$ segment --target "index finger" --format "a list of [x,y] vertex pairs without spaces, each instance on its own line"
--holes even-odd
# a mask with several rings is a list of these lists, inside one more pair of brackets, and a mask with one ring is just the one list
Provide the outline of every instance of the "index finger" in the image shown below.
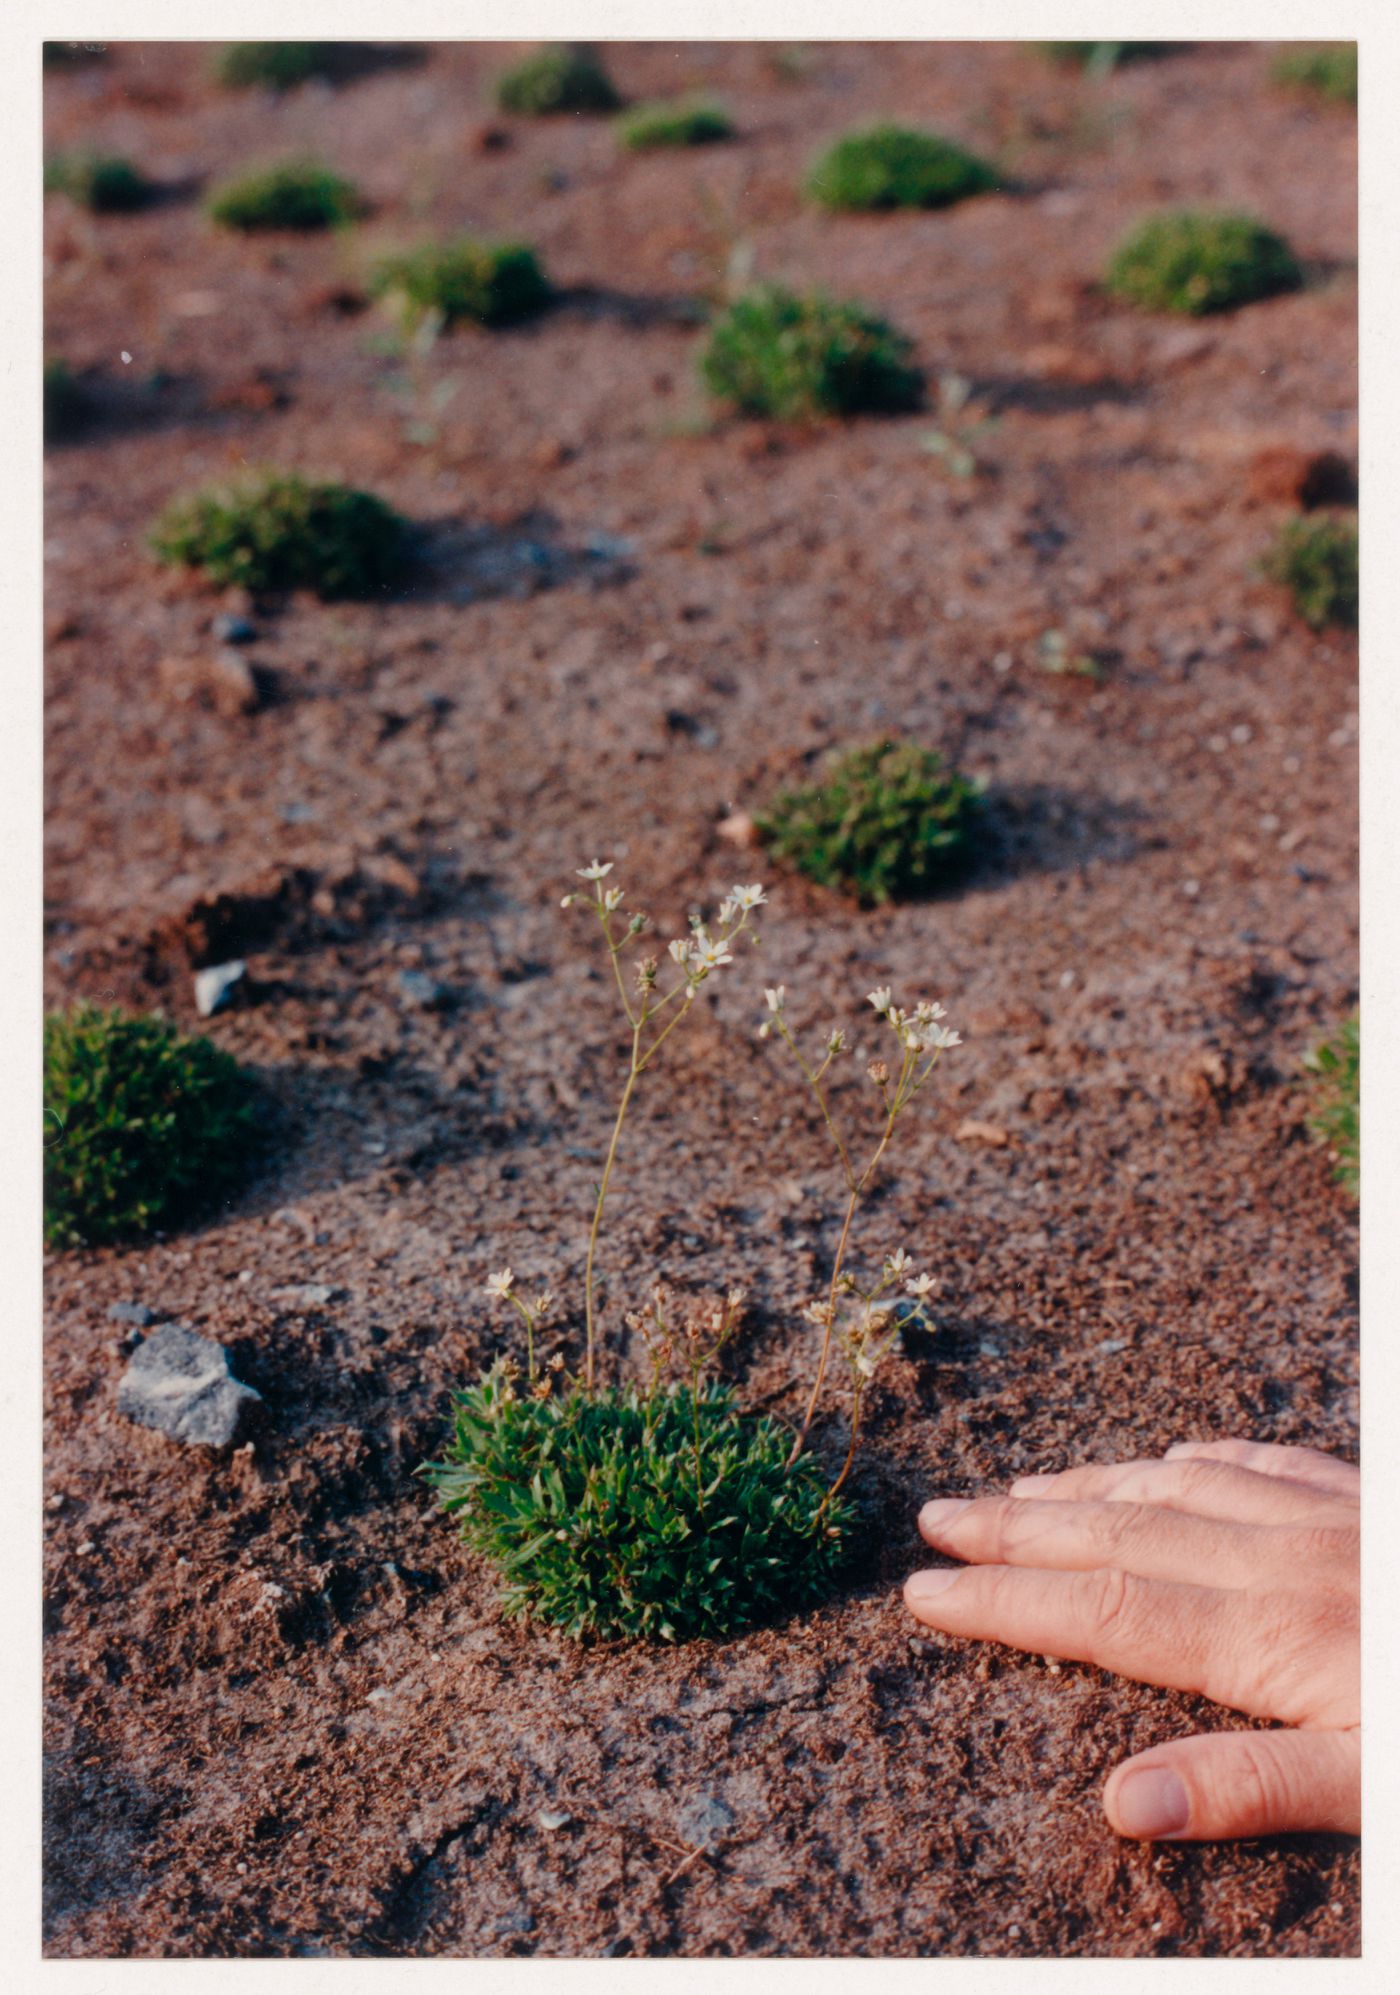
[[1359,1496],[1360,1470],[1355,1465],[1310,1447],[1264,1443],[1235,1438],[1204,1442],[1185,1441],[1167,1448],[1166,1460],[1190,1459],[1223,1461],[1259,1474],[1303,1482],[1326,1492],[1352,1498]]
[[1178,1457],[1168,1460],[1149,1460],[1078,1467],[1054,1475],[1021,1477],[1011,1484],[1012,1497],[1057,1500],[1152,1503],[1202,1516],[1242,1523],[1290,1523],[1342,1515],[1354,1517],[1352,1503],[1338,1492],[1276,1474],[1264,1475],[1219,1459]]

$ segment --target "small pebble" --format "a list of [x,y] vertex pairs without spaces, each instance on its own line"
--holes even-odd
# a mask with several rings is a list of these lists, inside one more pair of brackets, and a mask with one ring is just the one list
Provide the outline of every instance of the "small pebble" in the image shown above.
[[194,979],[195,1006],[200,1017],[210,1017],[220,1008],[232,990],[244,977],[247,964],[239,960],[199,970]]
[[1233,727],[1230,731],[1230,739],[1236,745],[1243,746],[1248,744],[1253,738],[1253,729],[1249,724],[1241,723]]
[[63,1508],[67,1500],[65,1492],[57,1491],[46,1502],[46,1509],[53,1512],[57,1512]]
[[1201,889],[1201,885],[1199,881],[1193,878],[1183,882],[1182,891],[1187,898],[1194,898],[1199,896]]
[[568,1813],[550,1810],[540,1811],[537,1817],[540,1827],[547,1831],[555,1831],[569,1824],[571,1818]]
[[222,642],[233,644],[245,644],[255,641],[258,634],[255,626],[246,617],[225,614],[215,618],[212,625],[213,635]]
[[109,1304],[107,1314],[109,1320],[131,1324],[141,1328],[148,1327],[154,1320],[153,1312],[143,1304],[120,1301]]
[[77,1546],[76,1550],[79,1555],[85,1555],[93,1553],[96,1549],[96,1545],[94,1541],[90,1539],[86,1539]]

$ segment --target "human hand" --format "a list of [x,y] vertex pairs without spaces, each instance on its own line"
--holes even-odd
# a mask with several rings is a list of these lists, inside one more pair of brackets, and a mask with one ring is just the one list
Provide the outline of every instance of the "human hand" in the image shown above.
[[1164,1743],[1126,1760],[1108,1778],[1103,1801],[1111,1825],[1123,1836],[1180,1841],[1316,1829],[1360,1833],[1359,1470],[1312,1449],[1226,1440],[1175,1445],[1162,1458],[1019,1478],[1006,1496],[930,1502],[919,1515],[925,1541],[968,1564],[915,1572],[905,1584],[904,1601],[919,1621],[944,1632],[999,1641],[1034,1652],[1091,1662],[1143,1682],[1192,1691],[1252,1715],[1283,1720],[1296,1731],[1218,1731]]

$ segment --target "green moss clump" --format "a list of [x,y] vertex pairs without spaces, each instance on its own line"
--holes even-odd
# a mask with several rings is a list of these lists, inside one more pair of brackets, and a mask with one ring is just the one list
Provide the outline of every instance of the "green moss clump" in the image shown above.
[[288,90],[314,77],[329,75],[334,63],[337,46],[333,43],[283,41],[230,44],[221,51],[215,63],[215,77],[224,87],[237,89],[262,87],[280,91]]
[[412,326],[430,312],[440,313],[444,325],[463,320],[494,327],[518,322],[540,313],[550,301],[553,292],[533,249],[524,244],[491,242],[465,238],[441,244],[430,244],[380,262],[370,279],[374,294],[395,301],[404,320]]
[[661,1640],[722,1639],[773,1614],[808,1609],[829,1592],[843,1558],[855,1513],[842,1497],[828,1501],[825,1479],[810,1454],[786,1469],[792,1437],[768,1417],[743,1417],[728,1390],[717,1385],[645,1393],[628,1387],[539,1398],[516,1392],[510,1367],[497,1363],[475,1387],[456,1396],[455,1430],[442,1459],[419,1470],[457,1520],[464,1541],[502,1573],[505,1614],[531,1613],[577,1638]]
[[133,212],[145,206],[151,199],[151,185],[135,166],[124,157],[89,154],[57,154],[46,162],[44,172],[44,192],[60,192],[94,213]]
[[824,207],[838,210],[939,209],[996,187],[999,175],[991,165],[936,134],[884,124],[845,135],[819,157],[805,182],[808,195]]
[[558,45],[541,48],[499,78],[496,87],[497,104],[506,112],[537,116],[570,113],[605,113],[620,109],[622,99],[596,57],[587,49]]
[[783,793],[756,822],[759,833],[773,856],[821,884],[854,894],[864,904],[875,904],[927,895],[955,878],[971,856],[972,836],[982,811],[981,786],[944,765],[937,753],[914,744],[884,741],[846,751],[832,760],[821,783]]
[[725,140],[733,135],[734,127],[728,113],[718,104],[703,99],[680,99],[638,105],[620,117],[617,128],[620,143],[628,150],[693,147]]
[[1356,107],[1358,94],[1358,52],[1355,42],[1292,48],[1279,53],[1273,67],[1274,80],[1285,87],[1302,90],[1327,100]]
[[741,296],[715,321],[700,359],[702,378],[712,393],[744,414],[796,421],[863,412],[897,413],[918,407],[923,397],[923,377],[910,363],[913,342],[856,303],[832,301],[820,295],[799,295],[777,286],[764,286]]
[[1355,1197],[1359,1197],[1359,1014],[1353,1014],[1343,1022],[1336,1033],[1305,1055],[1303,1064],[1313,1077],[1314,1107],[1309,1123],[1315,1135],[1328,1145],[1333,1155],[1336,1179]]
[[1187,48],[1190,44],[1166,42],[1050,41],[1033,45],[1048,59],[1063,66],[1077,66],[1096,73],[1105,73],[1122,64],[1159,58]]
[[313,160],[287,161],[240,177],[215,191],[208,204],[209,215],[217,224],[243,231],[310,231],[347,225],[361,214],[365,206],[353,185]]
[[82,1005],[48,1015],[44,1025],[45,1239],[50,1249],[95,1244],[139,1235],[208,1210],[244,1179],[255,1149],[258,1119],[247,1079],[231,1057],[207,1038],[185,1037],[162,1018]]
[[63,359],[55,357],[45,361],[43,371],[43,419],[44,437],[47,442],[59,441],[72,434],[79,426],[86,409],[86,402],[81,388],[71,369]]
[[1140,224],[1122,243],[1112,259],[1105,279],[1108,291],[1149,310],[1199,315],[1222,311],[1298,287],[1303,275],[1289,244],[1258,221],[1240,214],[1182,210],[1155,216]]
[[1296,611],[1315,631],[1329,625],[1356,628],[1359,614],[1359,541],[1355,519],[1344,515],[1317,514],[1299,517],[1284,523],[1262,565],[1265,575],[1289,589]]
[[293,474],[272,473],[246,486],[202,491],[173,505],[158,521],[150,545],[163,562],[197,568],[218,586],[241,585],[256,593],[308,588],[325,599],[367,597],[399,580],[408,559],[408,524],[377,496],[333,483],[310,483]]

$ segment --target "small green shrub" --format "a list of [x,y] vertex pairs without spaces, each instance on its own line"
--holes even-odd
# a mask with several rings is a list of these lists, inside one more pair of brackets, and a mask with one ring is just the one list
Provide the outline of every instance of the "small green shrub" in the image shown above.
[[232,1058],[206,1038],[186,1038],[162,1018],[82,1005],[46,1016],[44,1028],[45,1241],[52,1248],[99,1243],[139,1234],[206,1210],[244,1179],[256,1141],[257,1118],[246,1078]]
[[45,441],[58,441],[71,434],[79,425],[85,412],[86,402],[81,387],[67,363],[60,358],[52,358],[44,362],[43,377],[43,425]]
[[1262,224],[1245,215],[1182,210],[1150,218],[1132,232],[1115,253],[1106,276],[1107,289],[1145,309],[1199,315],[1221,311],[1297,287],[1302,281],[1300,266],[1286,242]]
[[742,413],[786,420],[809,420],[824,414],[846,415],[865,411],[894,413],[916,408],[922,400],[923,379],[909,361],[913,343],[883,320],[854,303],[832,301],[820,295],[798,295],[777,286],[765,286],[739,297],[714,323],[700,362],[703,380],[712,393]]
[[238,89],[262,87],[282,91],[290,89],[314,77],[328,75],[333,65],[336,51],[334,43],[282,41],[230,44],[222,50],[215,64],[216,79],[225,87]]
[[971,835],[982,809],[980,786],[944,765],[937,753],[914,744],[884,741],[849,750],[832,760],[823,782],[782,793],[756,822],[759,834],[774,857],[823,885],[839,888],[869,904],[929,894],[957,875],[970,857]]
[[617,1386],[589,1394],[577,1385],[555,1397],[517,1394],[512,1368],[498,1362],[475,1386],[455,1396],[456,1427],[443,1459],[421,1468],[444,1508],[456,1515],[464,1542],[495,1565],[504,1579],[503,1610],[512,1615],[530,1611],[576,1638],[719,1639],[778,1611],[799,1612],[822,1599],[839,1567],[854,1512],[840,1496],[831,1500],[818,1463],[805,1453],[787,1470],[792,1437],[769,1418],[741,1416],[728,1389],[714,1383],[646,1392]]
[[996,187],[999,175],[991,165],[935,134],[884,124],[844,135],[817,159],[807,178],[806,191],[819,205],[838,210],[880,210],[900,208],[941,208]]
[[1327,100],[1356,107],[1358,92],[1358,56],[1355,42],[1319,46],[1293,48],[1280,52],[1275,61],[1273,73],[1275,81],[1287,87],[1306,91]]
[[44,192],[60,192],[91,211],[99,213],[133,212],[146,205],[151,197],[151,185],[130,161],[122,157],[91,154],[57,154],[46,162],[44,172]]
[[371,289],[376,295],[396,301],[402,317],[411,326],[431,311],[440,314],[444,325],[466,319],[489,327],[519,322],[540,312],[549,302],[553,292],[532,248],[520,243],[497,243],[465,238],[441,244],[430,244],[381,262],[371,276]]
[[211,219],[219,225],[245,231],[308,231],[343,226],[362,214],[364,205],[354,186],[313,160],[288,161],[244,175],[216,190],[207,205]]
[[619,119],[617,128],[621,145],[630,150],[691,147],[725,140],[733,136],[733,124],[726,110],[706,99],[664,101],[636,106]]
[[151,545],[162,562],[199,568],[215,585],[242,585],[255,593],[307,588],[326,598],[370,596],[398,579],[407,562],[408,524],[378,497],[333,483],[308,483],[295,474],[271,473],[246,486],[202,491],[173,505],[159,520],[151,536]]
[[1262,565],[1265,575],[1289,589],[1298,614],[1315,631],[1331,624],[1355,629],[1359,611],[1358,536],[1355,520],[1345,516],[1321,514],[1296,518],[1283,524]]
[[1185,48],[1188,44],[1167,42],[1051,41],[1033,45],[1048,59],[1063,66],[1077,66],[1095,73],[1105,73],[1122,64],[1162,57]]
[[1335,1176],[1354,1196],[1359,1196],[1359,1014],[1354,1014],[1343,1022],[1336,1033],[1304,1056],[1304,1065],[1313,1077],[1315,1107],[1309,1124],[1316,1136],[1329,1145],[1335,1162]]
[[508,112],[534,116],[584,112],[605,113],[620,108],[622,100],[597,58],[586,49],[558,45],[541,48],[497,79],[496,96],[500,108]]

